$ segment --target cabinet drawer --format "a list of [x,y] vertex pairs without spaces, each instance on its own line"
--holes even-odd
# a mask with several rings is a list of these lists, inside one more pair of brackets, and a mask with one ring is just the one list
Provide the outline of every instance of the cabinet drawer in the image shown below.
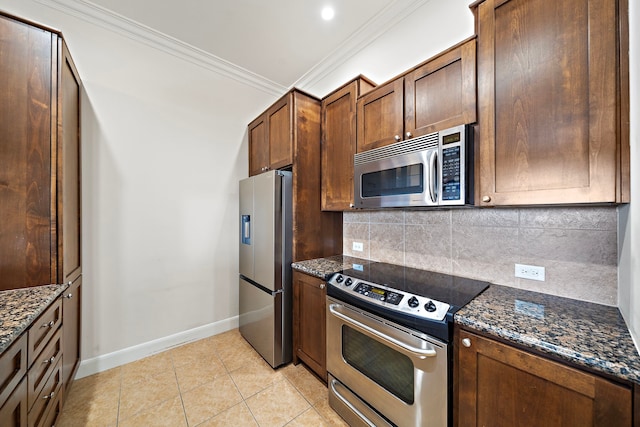
[[46,415],[44,417],[42,422],[36,426],[40,427],[54,427],[56,421],[58,417],[62,411],[63,401],[63,393],[61,389],[59,394],[57,394],[49,404],[47,407]]
[[0,407],[2,407],[16,386],[25,374],[27,370],[27,338],[26,334],[22,334],[2,355],[0,358]]
[[[28,414],[28,423],[29,427],[39,427],[44,426],[49,412],[55,405],[62,390],[62,364],[61,360],[58,360],[53,372],[46,382],[40,393],[36,397],[34,403]],[[31,396],[29,396],[29,400],[31,400]]]
[[45,385],[47,380],[56,367],[58,362],[62,359],[62,330],[59,328],[53,337],[42,352],[36,359],[28,374],[29,409],[32,407],[36,398]]
[[62,322],[62,304],[59,298],[31,325],[28,331],[28,365],[31,366],[41,352],[46,346],[57,330]]
[[27,425],[27,381],[25,377],[9,396],[5,403],[0,406],[0,426],[5,427],[23,427]]

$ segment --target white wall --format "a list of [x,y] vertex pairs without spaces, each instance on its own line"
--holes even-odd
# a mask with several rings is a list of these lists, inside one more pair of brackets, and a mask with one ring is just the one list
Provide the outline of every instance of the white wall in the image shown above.
[[619,252],[620,256],[619,267],[619,306],[638,348],[640,348],[640,265],[638,258],[640,254],[640,211],[638,203],[640,199],[640,171],[638,167],[640,163],[640,123],[637,119],[640,115],[640,6],[637,1],[629,0],[630,44],[630,107],[631,127],[630,131],[631,167],[631,199],[634,203],[619,208]]
[[246,125],[274,100],[274,96],[237,82],[96,25],[88,23],[30,0],[14,1],[0,0],[1,10],[62,30],[84,84],[82,103],[83,231],[83,290],[82,375],[135,359],[198,335],[208,335],[237,325],[237,180],[248,175]]

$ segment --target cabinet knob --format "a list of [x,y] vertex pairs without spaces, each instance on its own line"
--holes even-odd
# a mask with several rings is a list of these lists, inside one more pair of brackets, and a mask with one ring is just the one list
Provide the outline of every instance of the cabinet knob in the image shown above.
[[55,323],[54,321],[50,321],[50,322],[42,324],[41,328],[42,327],[43,328],[47,327],[51,328],[53,327]]
[[70,299],[74,296],[73,295],[72,293],[68,293],[68,294],[64,296],[64,298],[69,299]]
[[43,396],[43,399],[50,399],[54,397],[55,396],[55,392],[52,392],[48,395]]
[[471,347],[471,340],[468,338],[463,338],[462,340],[462,344],[463,346],[468,348]]
[[48,363],[53,364],[55,361],[55,357],[51,357],[51,358],[43,360],[42,364],[50,364]]
[[351,209],[355,208],[355,205],[352,203],[351,202],[349,206]]
[[483,196],[482,199],[483,202],[489,202],[491,201],[491,197],[489,196]]
[[319,285],[320,289],[324,289],[325,288],[325,284],[323,283]]
[[399,141],[397,142],[401,141],[401,136],[399,135],[395,135],[394,137],[395,141]]
[[406,138],[410,138],[412,137],[412,133],[410,132],[406,132]]

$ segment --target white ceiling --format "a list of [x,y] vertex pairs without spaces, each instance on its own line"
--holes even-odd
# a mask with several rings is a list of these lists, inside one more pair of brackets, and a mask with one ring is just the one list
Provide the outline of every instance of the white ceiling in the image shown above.
[[[112,26],[136,28],[130,31],[139,37],[160,39],[164,46],[175,44],[184,53],[186,46],[190,56],[204,56],[207,63],[216,62],[224,68],[232,68],[235,74],[245,74],[276,93],[307,80],[317,78],[328,65],[339,63],[370,42],[429,0],[160,0],[37,0],[42,2],[74,9],[94,19],[106,19]],[[332,5],[336,12],[333,21],[324,21],[319,14],[325,5]]]

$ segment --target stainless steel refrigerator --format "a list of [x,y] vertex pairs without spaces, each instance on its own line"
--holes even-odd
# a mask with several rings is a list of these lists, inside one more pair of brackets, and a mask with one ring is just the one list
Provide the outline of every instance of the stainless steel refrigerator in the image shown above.
[[292,233],[292,181],[291,172],[281,171],[270,171],[240,181],[239,187],[240,199],[239,290],[239,321],[241,334],[263,357],[274,368],[292,360],[292,290],[291,255]]

